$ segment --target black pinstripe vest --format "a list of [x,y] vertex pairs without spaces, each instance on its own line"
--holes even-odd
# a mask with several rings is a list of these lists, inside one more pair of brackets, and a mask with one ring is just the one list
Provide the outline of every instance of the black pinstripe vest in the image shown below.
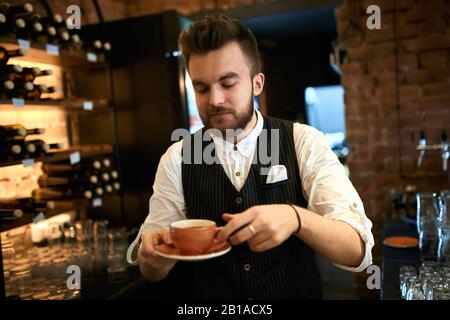
[[[225,255],[214,259],[195,263],[194,269],[196,286],[195,290],[197,299],[293,299],[321,298],[321,283],[314,253],[311,248],[295,236],[292,236],[278,247],[261,253],[253,253],[246,243],[233,247],[231,251]],[[237,191],[227,176],[221,164],[182,164],[182,179],[188,218],[213,219],[219,226],[226,224],[221,216],[224,212],[231,213],[241,212],[254,205],[292,203],[304,207],[308,206],[303,195],[293,137],[293,123],[288,121],[268,117],[264,117],[264,129],[267,129],[268,137],[267,141],[270,141],[271,129],[279,129],[280,145],[279,163],[287,168],[288,180],[269,184],[265,184],[267,176],[259,174],[263,166],[259,160],[252,164],[246,181],[241,191]],[[259,145],[260,135],[255,153],[257,158],[259,147],[267,147],[270,155],[270,142],[264,146]],[[203,144],[203,150],[209,144],[214,143],[206,140]],[[183,150],[187,150],[186,145],[190,141],[185,138]],[[191,135],[191,150],[194,150],[193,143],[193,135]],[[196,134],[203,134],[203,130],[199,130]]]

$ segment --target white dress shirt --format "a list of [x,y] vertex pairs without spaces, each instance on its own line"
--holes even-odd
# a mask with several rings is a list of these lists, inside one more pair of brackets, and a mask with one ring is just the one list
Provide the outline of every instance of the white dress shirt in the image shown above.
[[[308,203],[307,209],[330,219],[343,221],[351,225],[360,235],[365,244],[365,256],[361,264],[356,268],[335,264],[340,268],[358,273],[372,264],[372,248],[375,243],[371,232],[372,224],[365,214],[363,204],[357,192],[348,178],[342,165],[332,150],[323,134],[315,128],[303,124],[295,123],[293,130],[294,140],[304,197]],[[153,187],[154,192],[150,199],[149,208],[149,213],[143,224],[135,241],[131,244],[127,254],[128,262],[136,264],[136,258],[133,262],[131,256],[142,234],[146,232],[163,228],[168,228],[171,222],[186,218],[186,205],[184,201],[181,170],[182,160],[182,140],[170,146],[160,160]],[[250,133],[236,144],[236,151],[233,144],[228,142],[217,136],[211,136],[215,146],[216,153],[229,179],[238,191],[242,188],[249,172],[256,147],[257,139],[263,128],[263,117],[257,109],[257,124]]]

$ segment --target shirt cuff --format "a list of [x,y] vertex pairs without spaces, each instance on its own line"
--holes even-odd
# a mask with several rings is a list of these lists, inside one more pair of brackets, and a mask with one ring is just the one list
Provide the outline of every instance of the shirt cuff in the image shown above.
[[365,228],[359,223],[354,220],[342,218],[338,218],[334,220],[342,221],[347,223],[353,227],[359,234],[361,238],[365,243],[365,254],[363,259],[361,263],[358,267],[352,267],[334,263],[334,265],[341,269],[352,272],[361,272],[373,263],[372,258],[372,250],[374,243],[373,236],[368,234]]
[[138,265],[138,259],[137,252],[139,248],[141,243],[142,237],[145,233],[156,230],[160,230],[162,227],[159,225],[152,223],[145,223],[143,224],[142,224],[137,235],[135,239],[130,245],[127,251],[126,257],[127,261],[130,265]]

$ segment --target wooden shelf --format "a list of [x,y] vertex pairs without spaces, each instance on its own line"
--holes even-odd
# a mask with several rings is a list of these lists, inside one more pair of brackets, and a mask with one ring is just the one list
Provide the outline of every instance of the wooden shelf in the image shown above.
[[[82,199],[60,200],[54,200],[57,206],[55,209],[47,211],[44,216],[44,219],[66,212],[75,210],[79,210],[83,208],[90,208],[98,206],[103,205],[103,201],[108,200],[114,197],[118,196],[118,193],[108,195],[92,199]],[[12,229],[26,225],[34,222],[34,220],[38,214],[36,213],[30,213],[24,212],[23,216],[19,219],[11,220],[12,221],[4,220],[0,220],[0,232],[4,232]]]
[[114,146],[107,144],[101,145],[89,145],[77,146],[61,150],[50,152],[44,156],[35,158],[15,159],[8,160],[0,162],[0,167],[10,166],[23,164],[25,166],[31,165],[36,162],[54,162],[64,160],[69,160],[71,155],[76,152],[80,153],[81,158],[84,158],[101,155],[109,155],[113,154],[114,150]]
[[[91,53],[89,56],[90,60],[88,60],[88,52],[70,50],[55,46],[44,44],[30,42],[30,46],[26,55],[22,57],[15,57],[18,59],[22,59],[28,61],[50,64],[68,68],[93,67],[106,67],[105,60],[103,55],[95,55],[96,61],[92,61],[94,57]],[[10,50],[21,48],[15,36],[0,36],[0,46]],[[56,47],[58,54],[54,50]]]
[[0,101],[0,109],[21,108],[40,109],[38,108],[57,107],[62,108],[70,112],[82,113],[89,112],[107,112],[111,110],[110,103],[108,99],[91,98],[70,98],[66,99],[42,100],[20,100],[22,101],[2,99]]

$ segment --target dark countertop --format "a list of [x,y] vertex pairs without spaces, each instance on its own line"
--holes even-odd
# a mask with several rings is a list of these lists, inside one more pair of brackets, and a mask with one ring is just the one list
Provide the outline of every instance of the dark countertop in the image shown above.
[[140,288],[146,281],[141,275],[138,267],[129,267],[127,271],[124,275],[113,280],[105,274],[100,275],[96,275],[94,279],[86,285],[81,287],[81,299],[85,300],[126,299],[140,289]]
[[[410,265],[418,268],[421,264],[419,251],[418,247],[403,249],[393,248],[383,245],[382,256],[381,277],[381,286],[380,299],[385,300],[397,300],[401,299],[399,288],[399,268],[404,265]],[[417,230],[414,221],[408,221],[399,219],[385,218],[383,237],[383,241],[386,237],[393,236],[410,236],[417,237]]]

